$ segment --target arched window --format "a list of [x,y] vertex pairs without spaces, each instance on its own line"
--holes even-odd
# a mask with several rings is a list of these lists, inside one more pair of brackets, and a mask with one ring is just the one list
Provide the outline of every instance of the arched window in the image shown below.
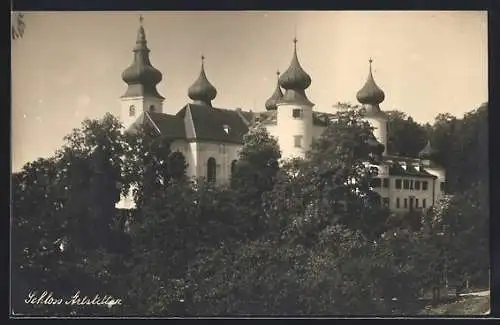
[[150,112],[155,112],[155,106],[154,105],[150,105]]
[[135,107],[134,105],[130,105],[129,110],[129,115],[130,117],[135,116]]
[[215,183],[216,179],[216,162],[215,158],[211,157],[210,157],[207,162],[207,178],[208,182],[212,182]]
[[231,164],[231,176],[234,175],[234,174],[236,170],[236,168],[237,160],[233,160]]

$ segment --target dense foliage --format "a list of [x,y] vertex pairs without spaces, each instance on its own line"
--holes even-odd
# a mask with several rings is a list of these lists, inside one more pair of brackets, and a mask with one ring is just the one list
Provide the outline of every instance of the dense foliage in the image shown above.
[[[126,136],[120,133],[120,123],[109,114],[100,120],[88,120],[66,137],[66,143],[55,156],[26,164],[21,172],[12,175],[12,276],[13,312],[29,314],[199,315],[292,314],[354,314],[409,313],[405,306],[428,290],[442,288],[445,283],[487,282],[488,262],[488,197],[486,135],[487,108],[481,107],[460,119],[445,115],[438,116],[434,125],[420,125],[405,115],[395,112],[390,113],[389,144],[392,151],[404,155],[415,155],[430,137],[439,154],[436,160],[447,169],[450,195],[423,215],[395,216],[380,204],[380,197],[370,187],[374,175],[368,162],[376,163],[383,148],[373,141],[370,126],[361,120],[358,109],[342,104],[336,118],[304,159],[282,161],[277,141],[258,125],[247,134],[229,185],[216,185],[209,182],[194,182],[186,177],[187,163],[182,153],[170,151],[170,140],[155,136],[146,127]],[[24,299],[34,290],[38,297],[45,289],[56,297],[71,297],[78,289],[82,295],[108,294],[123,300],[119,306],[94,306],[27,304]],[[136,210],[126,211],[114,207],[122,195],[133,194]],[[391,297],[397,297],[401,303],[396,311]]]

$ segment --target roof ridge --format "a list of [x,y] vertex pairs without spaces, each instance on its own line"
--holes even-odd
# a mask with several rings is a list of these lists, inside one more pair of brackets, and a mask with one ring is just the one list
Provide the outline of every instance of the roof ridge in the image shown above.
[[148,111],[144,111],[144,113],[148,118],[151,122],[160,135],[162,134],[161,131],[155,122],[152,118]]

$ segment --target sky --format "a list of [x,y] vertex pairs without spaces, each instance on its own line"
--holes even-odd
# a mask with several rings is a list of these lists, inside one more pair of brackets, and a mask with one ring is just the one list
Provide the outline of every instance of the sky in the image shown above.
[[63,137],[87,118],[102,118],[107,111],[118,116],[120,109],[120,97],[127,88],[120,75],[132,62],[139,17],[142,13],[152,64],[163,73],[163,79],[157,88],[165,98],[164,112],[174,114],[189,102],[186,91],[199,75],[202,53],[205,57],[205,68],[208,79],[217,88],[218,94],[212,104],[216,107],[262,111],[266,100],[273,93],[276,83],[276,71],[285,71],[292,59],[294,35],[298,40],[297,47],[299,60],[313,80],[306,92],[316,111],[334,112],[333,104],[340,102],[356,103],[356,92],[363,86],[368,74],[368,59],[373,57],[373,72],[376,83],[384,90],[387,99],[380,105],[383,110],[401,110],[420,122],[432,122],[437,113],[451,113],[459,118],[488,100],[488,56],[487,13],[479,11],[400,11],[361,11],[179,12],[24,12],[26,27],[23,39],[12,41],[12,170],[17,171],[27,162],[52,155],[63,143]]

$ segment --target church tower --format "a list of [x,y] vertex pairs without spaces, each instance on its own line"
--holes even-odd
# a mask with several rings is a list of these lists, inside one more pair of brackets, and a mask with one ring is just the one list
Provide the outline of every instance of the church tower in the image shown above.
[[126,130],[130,127],[144,111],[163,113],[163,105],[164,97],[159,94],[156,88],[157,84],[161,82],[162,78],[161,72],[153,67],[148,56],[150,51],[147,46],[147,42],[143,25],[143,19],[141,15],[140,20],[140,25],[137,34],[136,44],[133,49],[134,57],[133,62],[122,74],[122,79],[128,86],[126,92],[121,98],[121,120]]
[[364,119],[374,128],[373,132],[376,139],[379,142],[384,146],[383,156],[387,154],[387,117],[381,110],[379,106],[385,99],[385,94],[377,85],[374,80],[372,72],[372,58],[369,61],[369,74],[366,82],[362,88],[357,92],[357,99],[362,105],[365,110]]
[[[279,86],[285,90],[283,96],[273,104],[270,108],[276,107],[277,113],[276,135],[283,154],[283,158],[300,157],[304,157],[305,152],[309,150],[312,142],[312,128],[313,124],[312,109],[314,105],[306,96],[305,91],[311,84],[311,78],[303,69],[298,61],[297,52],[297,40],[295,37],[294,42],[294,50],[292,60],[288,68],[279,78]],[[280,97],[278,92],[276,97]]]
[[214,100],[217,94],[217,90],[208,80],[205,72],[204,63],[205,58],[202,54],[201,59],[201,67],[200,74],[197,80],[189,87],[188,92],[188,97],[193,100],[193,104],[203,105],[208,107],[212,107],[212,100]]

